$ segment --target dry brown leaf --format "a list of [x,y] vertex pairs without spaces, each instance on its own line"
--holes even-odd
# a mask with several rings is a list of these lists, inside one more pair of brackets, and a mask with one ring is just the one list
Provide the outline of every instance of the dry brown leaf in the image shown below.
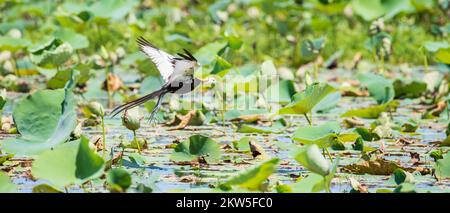
[[262,147],[257,144],[252,142],[253,141],[249,141],[249,144],[250,150],[252,154],[253,158],[255,158],[259,156],[264,154],[264,151]]
[[391,175],[394,171],[395,169],[400,168],[401,168],[397,163],[380,158],[376,158],[378,159],[368,161],[364,161],[354,164],[347,165],[343,167],[343,171],[356,174],[362,174],[381,175]]
[[123,154],[123,152],[120,152],[118,153],[111,159],[107,161],[105,166],[105,170],[107,170],[112,168],[112,165],[114,165],[118,163],[121,158],[122,160]]
[[176,127],[168,129],[169,131],[172,130],[179,130],[183,129],[189,125],[195,125],[193,126],[202,125],[204,122],[204,116],[200,111],[192,110],[183,116],[179,115],[175,115],[175,118],[170,122],[165,125],[169,126],[173,126],[176,125]]
[[102,89],[112,93],[120,89],[123,85],[123,83],[119,76],[116,75],[112,73],[108,73],[106,80],[103,83]]
[[352,178],[349,178],[350,185],[352,186],[353,190],[354,190],[360,193],[368,193],[368,191],[367,187],[363,185],[356,180]]
[[430,114],[437,117],[445,110],[446,106],[446,102],[445,101],[442,101],[438,102],[438,103],[435,108],[430,111]]
[[196,176],[192,175],[185,175],[187,176],[182,176],[179,181],[183,183],[187,183],[194,182],[196,180]]
[[409,153],[411,158],[411,163],[412,161],[414,165],[420,164],[420,154],[416,152],[411,152]]
[[259,121],[266,120],[266,116],[264,115],[258,114],[254,114],[256,115],[242,115],[238,117],[231,120],[231,121],[244,122],[249,123],[253,123]]
[[102,137],[97,137],[94,141],[93,143],[95,146],[97,152],[101,150],[103,150],[103,144],[102,140],[103,141]]
[[361,52],[357,52],[354,56],[353,59],[353,63],[352,68],[355,69],[356,69],[358,65],[361,60],[363,55],[362,54]]
[[360,126],[364,126],[364,121],[362,121],[362,120],[355,117],[350,117],[352,118],[346,118],[343,120],[343,124],[347,127],[345,128],[351,128]]
[[396,143],[407,145],[412,144],[416,142],[414,139],[410,138],[400,137],[401,138],[397,139]]
[[341,91],[341,93],[342,96],[357,97],[367,97],[369,96],[369,92],[365,90],[364,91],[360,90],[345,90]]
[[374,159],[376,160],[365,161],[354,164],[347,165],[343,167],[342,171],[355,174],[359,174],[382,175],[391,175],[395,170],[395,169],[399,168],[412,173],[415,172],[419,172],[423,175],[427,174],[431,174],[431,170],[429,168],[417,167],[413,167],[407,168],[401,167],[398,163],[380,158]]

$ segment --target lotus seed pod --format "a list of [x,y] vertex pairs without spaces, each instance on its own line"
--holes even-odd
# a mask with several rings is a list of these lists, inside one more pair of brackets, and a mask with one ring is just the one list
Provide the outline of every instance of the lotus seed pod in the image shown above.
[[247,14],[250,19],[255,19],[259,18],[260,14],[260,12],[258,8],[256,7],[251,7],[247,10]]
[[373,36],[383,31],[385,27],[384,26],[384,22],[382,18],[379,18],[372,22],[369,28],[369,33],[372,37]]
[[10,30],[9,30],[7,34],[11,37],[16,38],[21,38],[22,36],[22,32],[18,29],[14,28]]
[[392,53],[392,47],[391,49],[392,44],[391,43],[391,39],[387,37],[385,37],[381,40],[381,44],[380,46],[377,50],[377,53],[379,57],[384,59],[387,60]]
[[0,52],[0,63],[11,59],[11,52],[9,51],[4,51]]
[[125,111],[122,117],[122,123],[127,129],[132,130],[136,130],[140,128],[140,121],[142,118],[142,117],[139,112],[139,108],[132,108],[132,109]]
[[227,8],[227,10],[230,14],[236,11],[237,9],[238,11],[238,5],[235,3],[231,3]]
[[109,52],[109,57],[112,63],[115,64],[117,63],[118,59],[118,57],[116,53],[114,52]]
[[106,66],[106,62],[105,61],[100,55],[96,54],[92,56],[92,59],[94,62],[95,67],[102,68]]
[[15,84],[17,80],[17,76],[16,76],[12,74],[9,74],[5,76],[0,83],[2,87],[9,88],[13,88],[11,87],[15,86]]
[[122,58],[125,57],[126,53],[125,49],[122,47],[118,47],[115,51],[116,54],[118,58]]
[[110,92],[114,92],[120,89],[123,85],[123,83],[119,76],[112,73],[108,73],[107,76],[107,80],[106,78],[102,85],[102,89]]
[[12,60],[8,60],[6,61],[5,61],[3,65],[3,69],[10,73],[14,72],[14,64],[10,61]]
[[104,109],[102,105],[98,102],[93,101],[91,102],[87,105],[88,110],[93,114],[96,116],[103,117],[104,115]]

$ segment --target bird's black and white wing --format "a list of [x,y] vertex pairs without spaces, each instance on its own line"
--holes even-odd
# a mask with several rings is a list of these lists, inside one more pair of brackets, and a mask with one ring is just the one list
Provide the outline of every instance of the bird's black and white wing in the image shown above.
[[140,50],[146,54],[152,61],[156,66],[159,71],[165,82],[167,82],[170,76],[173,74],[174,70],[174,64],[175,64],[173,56],[161,50],[153,45],[145,39],[142,37],[138,37],[137,42],[140,46]]

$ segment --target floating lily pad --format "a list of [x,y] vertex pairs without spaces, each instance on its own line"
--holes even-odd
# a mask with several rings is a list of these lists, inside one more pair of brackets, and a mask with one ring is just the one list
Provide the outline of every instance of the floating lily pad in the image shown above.
[[399,79],[397,79],[393,84],[395,92],[395,98],[417,98],[421,96],[427,89],[427,84],[424,82],[419,81],[415,80],[410,82],[405,82]]
[[46,184],[41,184],[34,186],[32,190],[33,193],[62,193],[62,191],[50,185]]
[[260,115],[268,113],[267,109],[262,109],[246,110],[242,110],[233,109],[226,111],[224,114],[224,118],[227,120],[231,120],[236,119],[242,116],[251,115]]
[[293,140],[297,141],[303,144],[315,144],[322,148],[329,147],[333,141],[337,140],[339,131],[340,131],[340,126],[338,122],[328,122],[321,125],[315,126],[311,126],[299,127],[295,132],[293,136]]
[[200,135],[194,135],[190,137],[186,141],[182,142],[175,147],[174,151],[171,156],[171,160],[178,162],[183,162],[200,161],[199,157],[200,158],[204,158],[207,163],[218,163],[221,158],[221,151],[218,143],[210,138]]
[[36,178],[45,179],[58,186],[65,186],[76,183],[82,183],[90,179],[98,177],[102,174],[104,166],[104,160],[89,148],[89,141],[85,137],[79,140],[66,143],[52,150],[45,151],[37,157],[32,166],[32,173]]
[[269,126],[265,126],[250,124],[242,124],[237,130],[237,132],[242,133],[278,133],[282,131],[287,125],[286,121],[283,119],[279,119],[275,121]]
[[235,176],[231,178],[223,184],[222,188],[227,188],[227,186],[238,186],[246,189],[255,191],[256,190],[261,190],[262,185],[272,173],[274,173],[280,160],[277,157],[272,159],[264,162],[258,165],[251,168],[245,170]]
[[348,110],[348,111],[341,115],[341,117],[353,117],[353,116],[362,118],[373,119],[380,117],[381,113],[384,112],[391,110],[394,111],[398,105],[398,102],[394,101],[388,103],[380,105],[370,106],[365,108]]

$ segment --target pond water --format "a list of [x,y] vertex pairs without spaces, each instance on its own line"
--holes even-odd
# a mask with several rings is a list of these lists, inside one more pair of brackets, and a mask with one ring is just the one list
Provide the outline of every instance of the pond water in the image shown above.
[[[305,176],[309,173],[294,160],[291,154],[291,147],[299,145],[290,138],[296,128],[307,124],[305,119],[301,116],[286,116],[287,121],[291,124],[282,134],[249,134],[237,133],[235,128],[231,123],[196,126],[189,126],[182,130],[170,131],[168,127],[159,124],[155,126],[144,122],[141,128],[137,132],[138,138],[145,138],[148,142],[148,148],[142,151],[144,161],[138,164],[131,161],[127,156],[136,153],[135,149],[124,149],[123,166],[132,171],[132,176],[135,184],[139,182],[152,185],[156,192],[180,192],[196,190],[207,190],[239,172],[265,159],[254,159],[250,154],[237,152],[226,148],[232,146],[232,142],[246,136],[257,142],[263,148],[267,155],[266,159],[277,157],[282,159],[277,172],[270,177],[271,181],[287,184],[293,183],[298,177]],[[420,157],[420,166],[426,168],[432,168],[434,163],[427,153],[435,146],[433,142],[442,140],[446,137],[443,128],[446,126],[430,120],[424,120],[415,134],[400,135],[415,140],[415,143],[404,145],[396,142],[399,137],[364,143],[368,146],[378,148],[384,143],[385,151],[382,158],[398,162],[401,166],[408,167],[413,166],[410,153],[418,153]],[[179,165],[169,159],[173,148],[167,147],[176,141],[182,141],[194,134],[201,134],[209,137],[220,143],[223,152],[222,161],[218,164],[197,166],[185,165]],[[351,177],[367,187],[372,193],[378,189],[393,189],[397,186],[390,176],[378,175],[358,175],[346,173],[338,170],[336,177],[332,183],[332,192],[349,192],[351,188],[347,177]],[[19,186],[20,192],[30,192],[34,186],[46,181],[34,181],[30,171],[31,159],[16,157],[8,164],[1,169],[10,169],[13,174],[12,181]],[[114,156],[123,149],[118,148],[121,141],[132,141],[133,133],[122,126],[120,118],[107,118],[105,122],[107,129],[107,147],[113,151]],[[355,98],[343,97],[337,108],[326,113],[313,115],[313,121],[318,124],[327,121],[339,120],[338,115],[347,110],[350,105],[355,108],[372,104],[372,100],[368,98]],[[445,191],[449,189],[450,184],[448,180],[437,181],[431,174],[423,175],[414,174],[417,189],[427,191]],[[330,150],[333,158],[339,157],[339,167],[358,162],[361,156],[360,152],[352,150],[346,144],[347,150],[337,151]],[[83,185],[83,188],[77,187],[69,187],[65,189],[70,192],[91,192],[106,191],[102,181],[91,181],[91,183]],[[411,100],[401,101],[400,108],[393,114],[394,118],[417,116],[411,109]],[[101,136],[101,131],[100,127],[83,127],[83,134],[87,135],[92,141]],[[9,137],[15,137],[12,135],[1,135],[0,138]],[[366,126],[373,120],[365,120]]]

